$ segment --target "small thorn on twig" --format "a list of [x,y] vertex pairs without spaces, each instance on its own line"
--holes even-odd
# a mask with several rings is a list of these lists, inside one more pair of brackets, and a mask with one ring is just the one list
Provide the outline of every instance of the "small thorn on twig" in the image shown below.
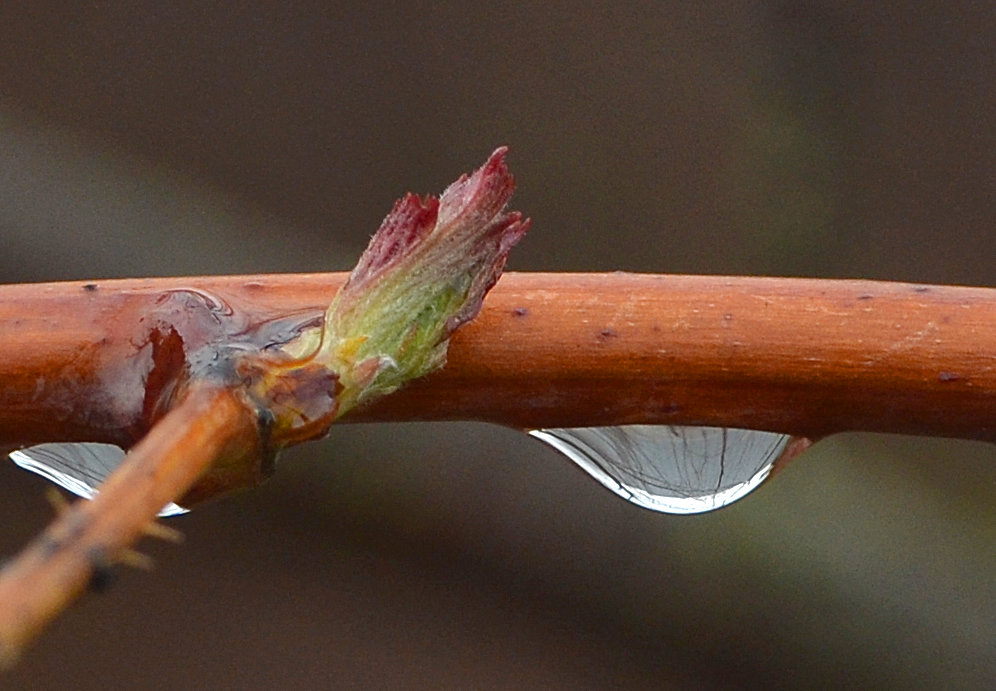
[[149,556],[132,549],[123,549],[114,557],[109,556],[103,548],[93,548],[88,552],[88,557],[92,571],[89,582],[89,589],[94,592],[102,593],[108,590],[115,579],[115,567],[122,565],[147,571],[153,570],[154,560]]
[[151,571],[154,567],[155,563],[151,557],[145,554],[132,549],[124,549],[118,555],[116,561],[123,565],[147,571]]
[[156,521],[152,521],[144,526],[142,530],[143,534],[150,537],[178,544],[184,542],[184,534],[180,531]]
[[57,516],[61,516],[69,509],[70,503],[60,491],[52,486],[46,488],[45,494],[46,499],[53,509],[56,515]]

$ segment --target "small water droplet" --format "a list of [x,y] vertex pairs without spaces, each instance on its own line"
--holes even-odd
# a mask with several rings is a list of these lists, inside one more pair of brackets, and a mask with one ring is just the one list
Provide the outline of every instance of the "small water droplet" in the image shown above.
[[[99,492],[98,488],[122,462],[126,455],[125,451],[113,444],[95,443],[46,443],[11,452],[9,456],[13,462],[22,468],[42,476],[59,486],[83,498],[91,499]],[[169,503],[158,513],[161,518],[189,512],[175,503]]]
[[561,452],[610,490],[641,507],[667,513],[683,514],[707,512],[726,506],[749,493],[764,481],[780,458],[789,451],[790,435],[744,429],[658,425],[626,425],[622,426],[540,429],[528,433]]

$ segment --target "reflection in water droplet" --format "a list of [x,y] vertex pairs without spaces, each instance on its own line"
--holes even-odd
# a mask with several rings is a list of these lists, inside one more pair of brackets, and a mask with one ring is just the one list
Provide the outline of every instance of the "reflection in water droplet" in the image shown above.
[[[120,447],[111,444],[95,443],[46,443],[10,452],[9,457],[20,467],[40,475],[78,496],[90,499],[98,492],[98,486],[121,464],[126,454]],[[157,514],[162,517],[187,513],[187,509],[170,502]]]
[[530,435],[543,441],[564,454],[606,487],[622,497],[642,507],[661,512],[682,514],[706,512],[726,506],[749,493],[767,478],[774,464],[782,455],[792,437],[788,435],[744,429],[658,425],[626,425],[622,426],[543,429],[529,431]]

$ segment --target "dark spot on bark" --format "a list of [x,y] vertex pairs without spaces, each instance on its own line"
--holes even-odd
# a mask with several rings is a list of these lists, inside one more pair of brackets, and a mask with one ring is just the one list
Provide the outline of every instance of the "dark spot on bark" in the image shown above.
[[85,531],[89,522],[87,516],[81,511],[75,510],[71,507],[69,512],[64,520],[66,540],[71,541],[78,539]]
[[107,555],[106,550],[100,547],[93,547],[87,553],[87,558],[90,564],[92,570],[90,579],[88,585],[88,589],[96,593],[103,593],[107,591],[113,583],[116,575],[114,569],[114,565],[111,559]]
[[873,299],[874,295],[866,293],[862,294],[857,297],[858,300],[869,300]]
[[528,315],[528,309],[524,307],[518,307],[512,310],[512,314],[517,317],[524,317]]
[[955,373],[947,371],[940,372],[938,377],[939,381],[944,382],[958,381],[961,377]]
[[930,291],[930,287],[926,286],[918,286],[913,289],[917,293],[926,293]]
[[613,329],[609,328],[604,328],[599,333],[599,340],[605,340],[618,337],[618,332]]
[[98,289],[98,285],[94,283],[88,283],[84,285],[83,286],[83,290],[89,292],[93,292],[97,290]]
[[43,535],[40,540],[40,550],[43,559],[48,559],[52,557],[62,549],[64,545],[63,541],[52,536],[47,535]]

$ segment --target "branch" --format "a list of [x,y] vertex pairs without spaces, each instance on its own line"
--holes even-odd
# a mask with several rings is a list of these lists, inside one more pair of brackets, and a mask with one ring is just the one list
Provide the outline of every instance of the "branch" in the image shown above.
[[[993,289],[821,280],[637,275],[509,274],[490,294],[479,317],[453,337],[447,368],[350,415],[356,421],[476,419],[524,428],[641,423],[695,424],[765,429],[814,438],[845,430],[904,432],[996,440],[996,293]],[[68,439],[118,442],[126,446],[145,435],[93,502],[78,502],[6,569],[0,582],[0,661],[10,662],[46,622],[85,588],[95,570],[113,563],[166,503],[178,499],[201,477],[197,488],[211,495],[214,472],[225,487],[226,459],[265,458],[254,407],[231,381],[195,381],[163,417],[156,407],[179,367],[205,344],[240,338],[251,332],[279,340],[319,323],[344,274],[163,279],[0,286],[0,444]]]
[[[453,336],[445,369],[346,416],[348,421],[480,420],[522,428],[640,423],[695,424],[773,430],[816,439],[840,431],[861,430],[996,440],[996,289],[915,285],[871,281],[614,274],[512,274],[506,274],[486,299],[480,316]],[[79,439],[131,444],[149,429],[150,413],[144,408],[158,371],[148,343],[151,325],[170,325],[190,350],[208,327],[243,331],[248,323],[316,323],[346,275],[337,274],[152,279],[0,286],[0,444]],[[231,310],[219,323],[208,319],[188,300],[177,310],[177,296],[204,295]]]

